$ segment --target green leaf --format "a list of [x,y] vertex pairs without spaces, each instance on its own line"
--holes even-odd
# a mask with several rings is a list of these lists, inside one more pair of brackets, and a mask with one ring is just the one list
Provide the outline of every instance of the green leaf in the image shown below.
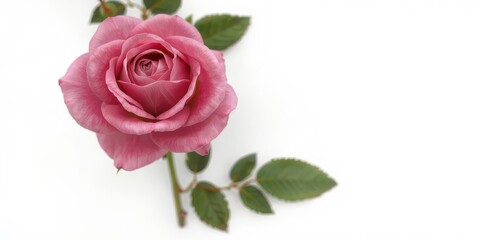
[[90,22],[93,23],[98,23],[103,22],[106,18],[114,16],[123,15],[124,15],[126,11],[126,7],[123,3],[116,1],[109,1],[104,3],[106,4],[102,7],[101,3],[96,7],[92,15],[92,17]]
[[226,231],[228,226],[229,214],[228,204],[223,193],[220,190],[210,183],[206,182],[199,182],[196,186],[191,193],[192,201],[192,205],[194,208],[196,213],[202,221],[213,227]]
[[265,164],[257,173],[257,181],[261,187],[273,196],[288,201],[296,201],[316,197],[336,186],[336,182],[325,173],[318,168],[303,161],[291,159],[277,159]]
[[246,17],[234,16],[223,14],[225,15],[210,15],[203,18],[196,22],[195,26],[201,34],[206,45],[211,49],[219,50],[223,50],[227,48],[239,40],[244,34],[248,27],[250,23],[250,17]]
[[234,182],[238,182],[242,181],[250,175],[256,164],[256,154],[254,153],[246,156],[237,161],[232,168],[230,172],[230,179]]
[[164,13],[165,14],[172,14],[176,12],[179,8],[181,4],[181,0],[143,0],[144,6],[148,9],[154,14]]
[[186,162],[189,169],[194,173],[198,173],[205,169],[207,166],[210,158],[211,150],[211,148],[209,152],[207,155],[203,156],[195,152],[190,152],[186,154]]
[[250,185],[248,186],[242,186],[240,189],[239,193],[242,201],[245,206],[254,211],[258,213],[268,214],[272,214],[273,212],[270,206],[270,205],[264,195],[257,187]]
[[186,17],[185,20],[191,24],[193,23],[193,15],[190,15]]

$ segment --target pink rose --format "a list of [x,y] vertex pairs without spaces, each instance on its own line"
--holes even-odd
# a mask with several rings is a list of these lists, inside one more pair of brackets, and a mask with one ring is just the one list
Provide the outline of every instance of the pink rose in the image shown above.
[[72,117],[82,126],[96,133],[101,146],[114,161],[116,167],[128,170],[134,170],[161,158],[166,152],[186,152],[195,151],[200,154],[208,154],[210,142],[225,128],[230,112],[236,107],[237,99],[234,91],[227,83],[224,63],[221,52],[211,50],[204,45],[201,35],[193,26],[178,16],[157,15],[145,21],[125,16],[109,18],[100,25],[90,42],[89,52],[79,57],[72,63],[64,77],[59,80],[65,102]]

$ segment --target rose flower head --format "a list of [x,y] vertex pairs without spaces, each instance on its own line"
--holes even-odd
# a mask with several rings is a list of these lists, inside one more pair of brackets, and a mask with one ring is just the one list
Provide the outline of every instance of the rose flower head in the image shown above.
[[59,82],[67,108],[78,124],[96,133],[100,145],[113,160],[118,169],[133,170],[145,166],[160,158],[168,152],[189,152],[194,151],[200,154],[207,154],[212,140],[217,137],[225,127],[230,113],[236,107],[237,98],[231,86],[227,84],[224,62],[221,52],[210,49],[204,45],[200,33],[189,23],[177,16],[159,14],[145,21],[126,16],[110,17],[100,24],[89,45],[89,51],[76,59]]

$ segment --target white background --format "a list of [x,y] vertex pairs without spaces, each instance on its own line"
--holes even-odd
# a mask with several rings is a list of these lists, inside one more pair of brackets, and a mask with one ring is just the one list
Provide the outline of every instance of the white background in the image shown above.
[[[229,233],[213,230],[199,221],[190,206],[188,195],[182,199],[189,213],[187,228],[181,229],[176,226],[171,190],[165,162],[160,161],[136,171],[117,174],[112,162],[100,148],[93,133],[78,126],[68,113],[57,81],[76,57],[88,50],[88,43],[97,26],[87,24],[96,1],[34,0],[23,1],[3,0],[0,21],[0,239],[247,239],[350,239],[355,240],[480,239],[480,70],[480,2],[476,0],[295,0],[250,0],[232,1],[210,0],[186,0],[178,14],[184,17],[192,13],[198,18],[209,13],[228,13],[252,16],[252,25],[243,40],[225,53],[228,77],[239,97],[239,104],[224,132],[214,142],[213,161],[201,178],[219,184],[228,184],[228,170],[235,160],[246,153],[257,152],[261,164],[274,157],[295,156],[320,166],[338,181],[339,186],[320,198],[299,203],[286,203],[271,199],[275,214],[271,216],[259,216],[244,208],[235,192],[227,193],[231,211]],[[181,158],[177,155],[177,164],[182,185],[188,183],[189,175]]]

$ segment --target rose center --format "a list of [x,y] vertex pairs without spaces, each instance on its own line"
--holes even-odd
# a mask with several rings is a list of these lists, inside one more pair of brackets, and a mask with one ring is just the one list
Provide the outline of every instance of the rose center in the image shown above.
[[140,75],[148,76],[152,76],[152,75],[165,72],[168,68],[168,67],[164,58],[162,54],[154,54],[152,55],[148,55],[143,57],[137,61],[135,68],[135,72]]
[[145,73],[149,75],[151,75],[152,69],[152,61],[144,60],[140,62],[140,70]]

